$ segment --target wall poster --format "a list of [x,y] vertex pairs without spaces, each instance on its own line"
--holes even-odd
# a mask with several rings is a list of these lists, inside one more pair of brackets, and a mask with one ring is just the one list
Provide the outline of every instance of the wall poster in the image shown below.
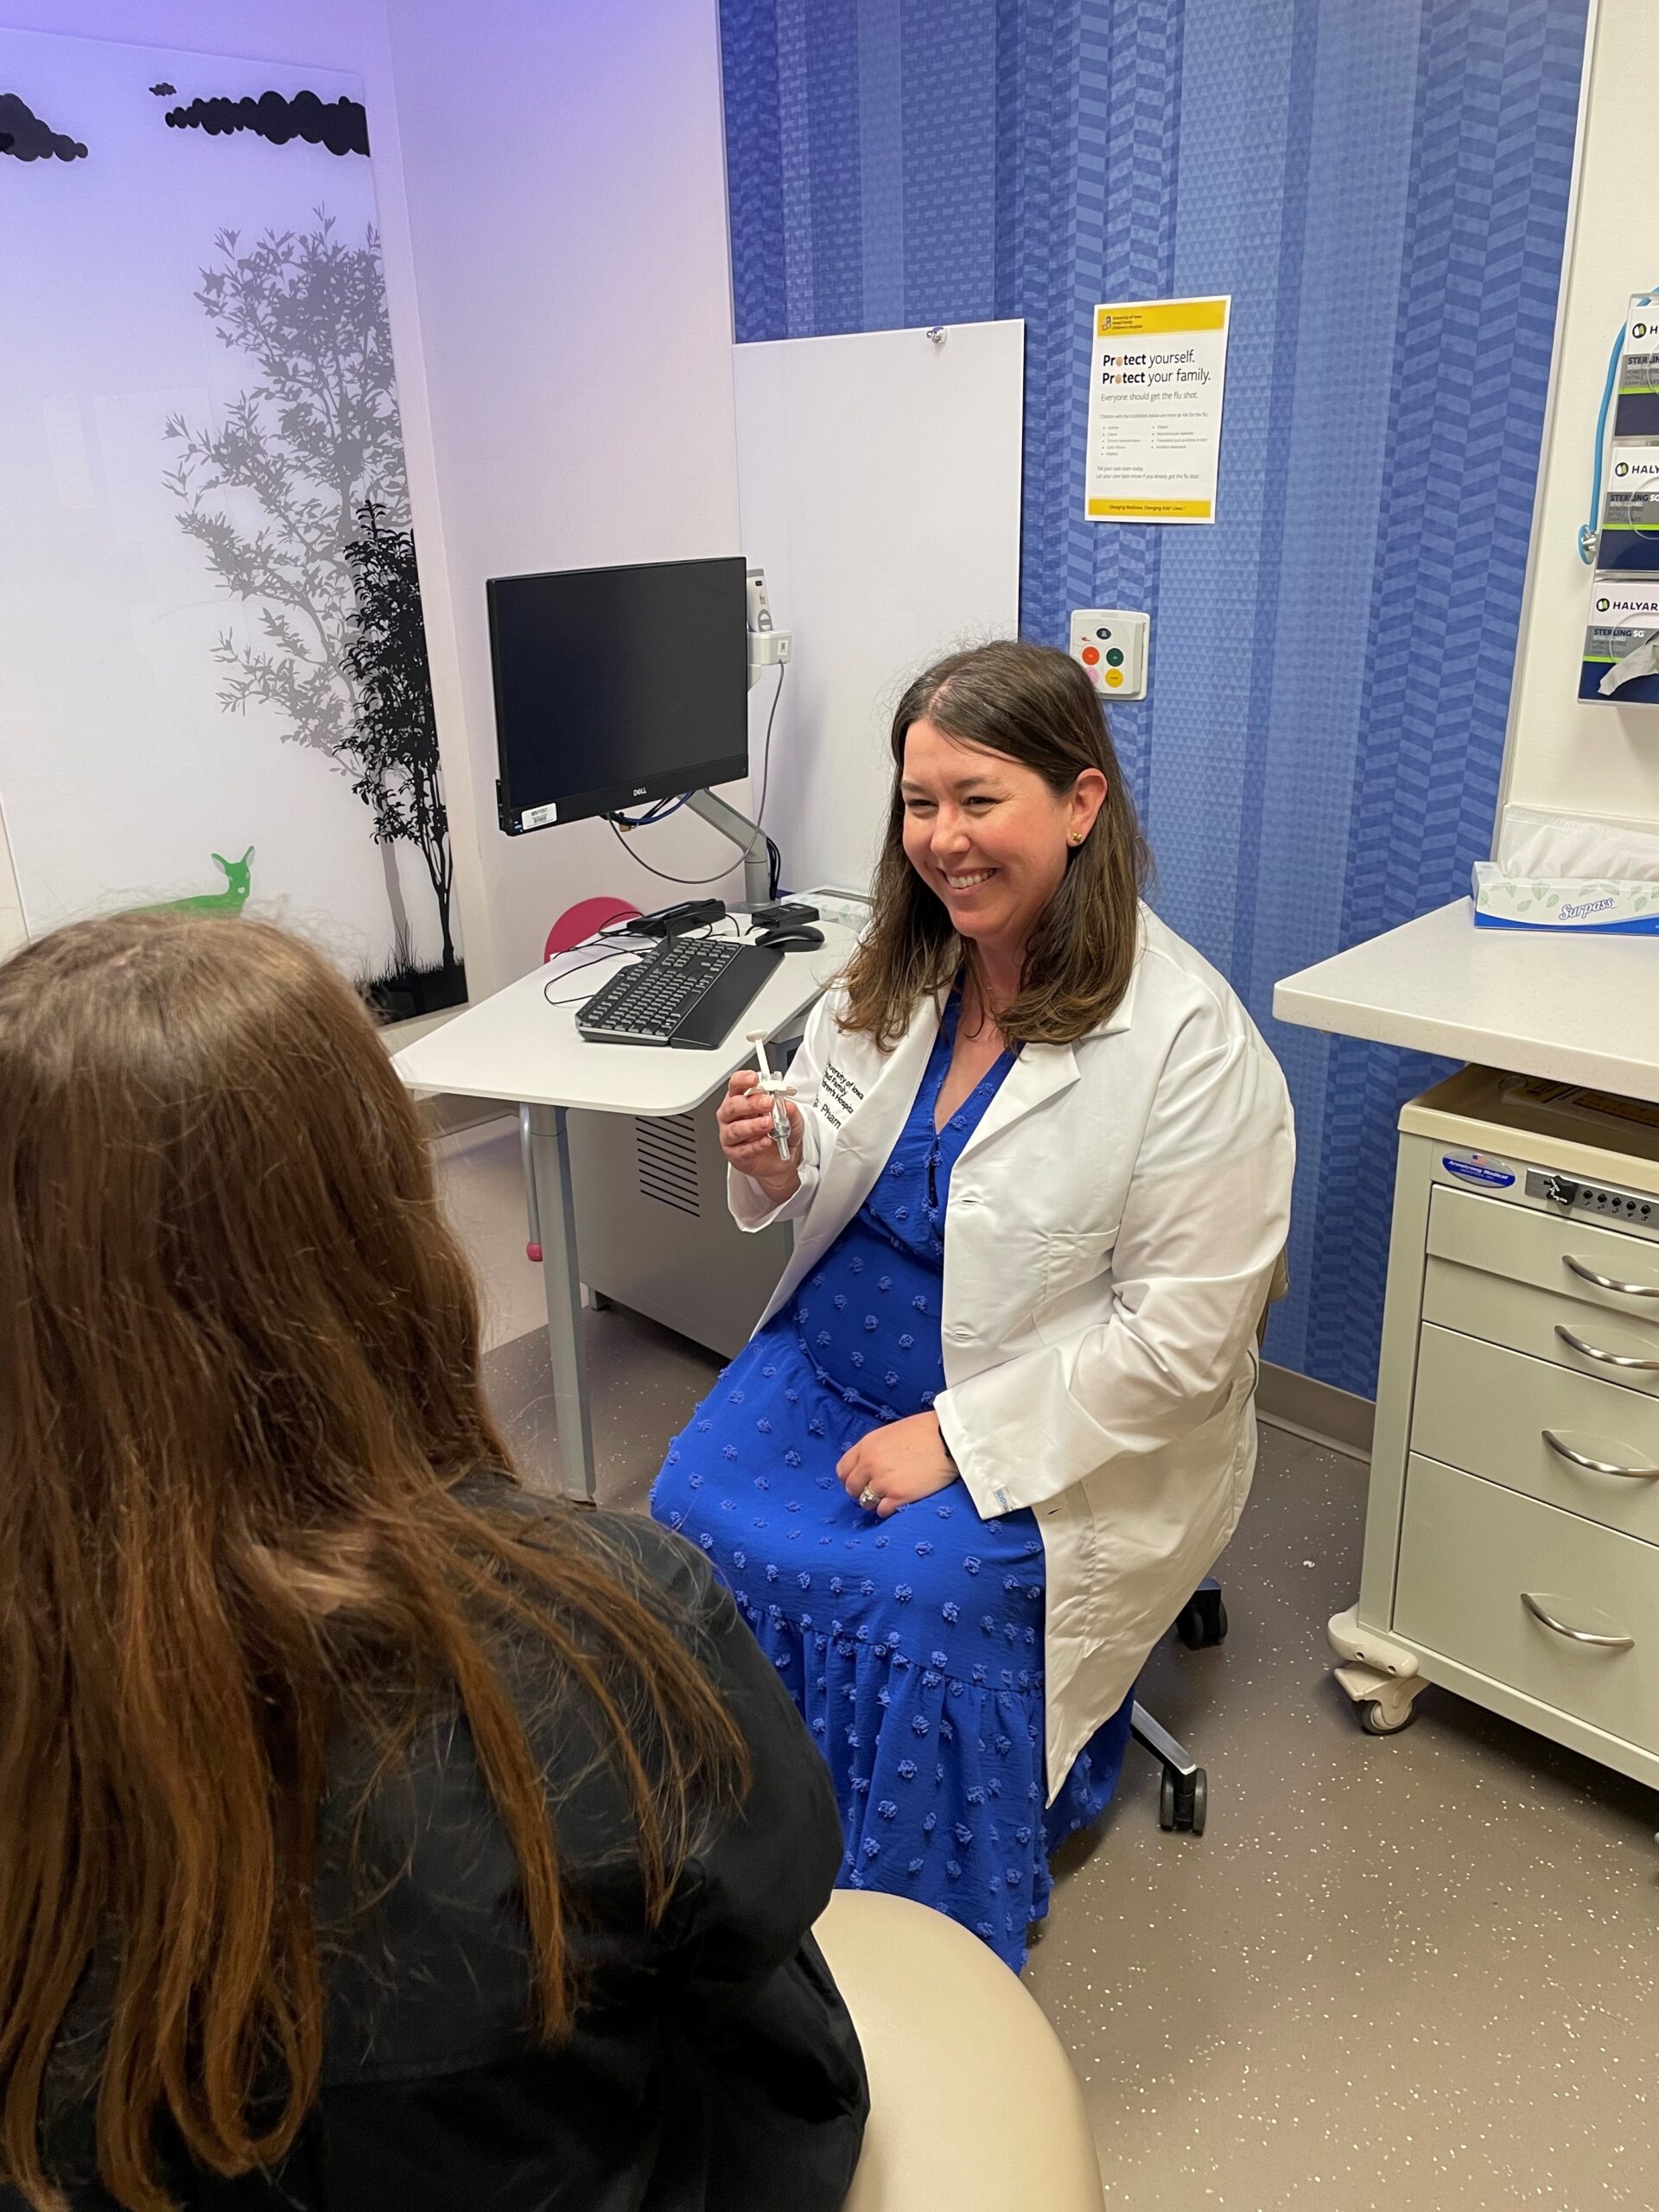
[[31,933],[85,913],[185,900],[282,920],[325,946],[388,1019],[433,1010],[466,997],[369,152],[361,82],[341,73],[0,29],[0,295],[6,302],[7,344],[0,349],[0,479],[7,488],[0,556],[0,801]]
[[1093,325],[1084,511],[1088,520],[1195,524],[1214,522],[1230,296],[1097,305]]

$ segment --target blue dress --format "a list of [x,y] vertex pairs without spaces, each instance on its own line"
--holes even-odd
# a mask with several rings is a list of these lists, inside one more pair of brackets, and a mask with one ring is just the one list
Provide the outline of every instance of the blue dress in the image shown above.
[[1132,1698],[1096,1732],[1046,1813],[1044,1805],[1044,1549],[1033,1516],[1025,1510],[983,1521],[959,1481],[881,1521],[848,1496],[834,1471],[840,1457],[874,1427],[924,1410],[945,1387],[941,1344],[944,1226],[953,1165],[1014,1062],[1006,1052],[940,1133],[933,1128],[938,1099],[950,1062],[959,1005],[953,995],[908,1119],[873,1191],[795,1298],[734,1359],[671,1446],[652,1492],[652,1514],[708,1552],[811,1729],[832,1771],[847,1845],[840,1885],[912,1896],[972,1929],[1016,1969],[1025,1959],[1028,1927],[1047,1911],[1050,1853],[1065,1835],[1097,1818],[1115,1789],[1128,1738]]

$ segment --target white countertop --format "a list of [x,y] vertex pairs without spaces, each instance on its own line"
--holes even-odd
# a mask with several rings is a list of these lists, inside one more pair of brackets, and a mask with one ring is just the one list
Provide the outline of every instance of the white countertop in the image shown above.
[[1632,1097],[1659,1102],[1659,939],[1476,929],[1470,900],[1460,899],[1283,980],[1274,988],[1274,1014],[1287,1023],[1439,1054],[1510,1071],[1590,1084]]
[[579,1036],[574,1022],[578,1005],[618,972],[626,954],[609,955],[599,964],[594,947],[537,969],[396,1053],[392,1065],[411,1089],[525,1104],[555,1105],[656,1117],[690,1113],[751,1058],[750,1033],[779,1033],[812,1003],[849,959],[857,940],[852,931],[824,918],[823,949],[788,953],[721,1047],[708,1051],[591,1044]]

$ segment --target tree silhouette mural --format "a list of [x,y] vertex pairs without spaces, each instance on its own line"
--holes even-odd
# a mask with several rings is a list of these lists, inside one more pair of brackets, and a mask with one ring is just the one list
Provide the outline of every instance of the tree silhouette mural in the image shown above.
[[[312,230],[267,232],[249,245],[232,229],[220,232],[195,297],[225,347],[247,357],[257,375],[214,426],[168,417],[165,435],[179,450],[163,480],[182,506],[178,519],[227,594],[258,610],[253,642],[225,630],[213,649],[226,674],[219,696],[226,712],[265,705],[281,719],[283,738],[327,755],[369,809],[382,859],[399,974],[384,980],[408,997],[410,927],[394,853],[399,842],[417,845],[439,904],[448,992],[416,992],[438,1005],[462,995],[448,912],[449,861],[435,750],[417,799],[411,779],[417,741],[393,747],[389,733],[394,710],[423,732],[433,729],[430,691],[409,524],[408,493],[378,233],[349,243],[321,207]],[[363,516],[373,518],[369,535],[409,541],[395,609],[384,554],[354,562],[353,543]],[[369,593],[368,627],[360,627],[358,574]],[[410,657],[395,676],[389,658],[395,647]]]
[[353,789],[372,810],[377,842],[408,842],[420,853],[437,906],[442,932],[443,975],[453,979],[457,971],[450,917],[453,868],[412,533],[383,528],[372,501],[359,510],[365,531],[346,548],[355,581],[354,638],[344,658],[358,690],[353,753],[359,770]]

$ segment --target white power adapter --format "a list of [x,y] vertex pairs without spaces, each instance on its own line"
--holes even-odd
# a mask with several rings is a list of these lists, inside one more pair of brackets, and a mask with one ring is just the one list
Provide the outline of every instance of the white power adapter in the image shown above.
[[748,649],[748,685],[752,690],[763,669],[786,664],[791,657],[791,635],[774,628],[768,601],[764,571],[753,566],[747,572],[747,640]]
[[1084,666],[1098,692],[1108,700],[1136,700],[1146,696],[1149,650],[1149,616],[1146,612],[1116,609],[1083,609],[1071,612],[1069,653]]

